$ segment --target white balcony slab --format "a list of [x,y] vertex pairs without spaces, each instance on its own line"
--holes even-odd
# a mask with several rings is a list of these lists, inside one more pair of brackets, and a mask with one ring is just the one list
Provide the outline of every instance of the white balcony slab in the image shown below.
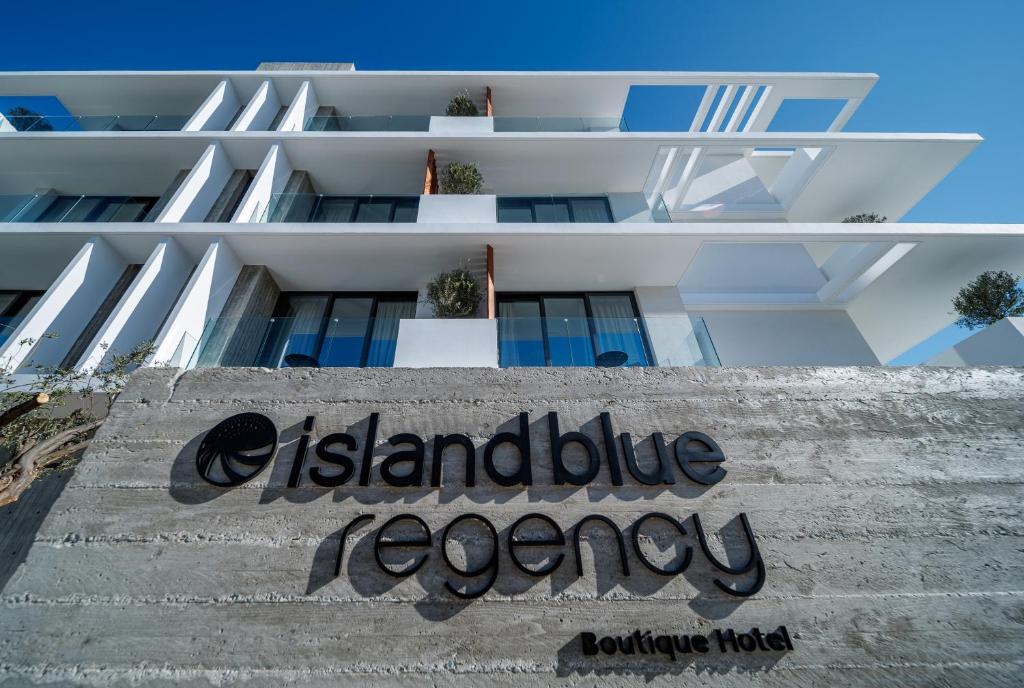
[[486,133],[494,131],[494,117],[431,116],[429,126],[429,132],[432,133],[449,135]]
[[417,223],[496,223],[496,195],[441,195],[421,195],[420,200]]
[[497,332],[497,320],[467,318],[463,319],[404,319],[400,321],[394,367],[422,368],[431,367],[498,367]]

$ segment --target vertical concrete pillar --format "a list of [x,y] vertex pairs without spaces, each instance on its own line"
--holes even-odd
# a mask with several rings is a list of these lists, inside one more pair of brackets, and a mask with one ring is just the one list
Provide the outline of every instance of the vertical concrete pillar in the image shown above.
[[184,126],[181,131],[222,131],[227,130],[241,107],[241,103],[233,86],[229,79],[220,82]]
[[206,340],[198,362],[198,367],[213,367],[250,366],[254,365],[281,290],[266,266],[243,266],[214,328]]
[[211,210],[235,169],[220,143],[216,142],[209,145],[157,219],[157,223],[202,222]]
[[[15,371],[28,364],[51,366],[59,364],[124,271],[127,263],[107,242],[97,236],[89,239],[41,298],[29,314],[0,349],[0,368]],[[34,345],[20,344],[25,339],[34,340]],[[45,338],[48,333],[56,334],[58,338]]]
[[193,265],[192,261],[176,241],[168,236],[161,240],[93,339],[77,364],[78,369],[91,371],[103,363],[108,362],[113,354],[126,353],[141,343],[154,338],[161,323],[172,307],[186,280]]
[[180,367],[187,365],[200,341],[206,325],[219,316],[242,267],[240,260],[222,238],[218,238],[211,243],[155,340],[155,351],[149,363],[153,365],[167,364]]
[[59,364],[60,369],[73,369],[89,347],[91,343],[104,324],[114,311],[116,307],[142,268],[140,264],[129,264],[125,269],[115,284]]
[[168,187],[147,214],[144,221],[149,222],[156,222],[162,214],[167,205],[173,200],[181,186],[188,177],[191,171],[190,169],[184,169],[179,171]]
[[265,80],[260,86],[232,127],[230,131],[268,131],[280,108],[280,100],[270,80]]
[[306,122],[318,111],[319,103],[315,91],[310,81],[304,81],[300,86],[296,95],[278,126],[278,131],[286,132],[293,131],[304,131]]
[[230,222],[237,210],[254,177],[254,170],[235,170],[231,175],[220,194],[205,218],[204,222]]
[[293,169],[280,143],[271,146],[237,211],[232,221],[238,223],[259,222],[263,221],[274,194],[282,192],[292,174]]

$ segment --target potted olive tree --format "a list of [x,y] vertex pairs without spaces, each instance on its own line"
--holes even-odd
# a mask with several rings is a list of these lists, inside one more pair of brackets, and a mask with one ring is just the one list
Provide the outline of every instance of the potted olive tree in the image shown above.
[[492,223],[496,221],[496,196],[491,194],[483,194],[483,177],[475,165],[470,163],[452,162],[441,169],[439,176],[438,194],[423,195],[420,200],[418,222],[423,223]]
[[456,134],[465,134],[494,132],[494,124],[493,117],[482,116],[478,108],[467,90],[463,90],[451,98],[446,108],[444,116],[432,116],[430,120],[429,131],[433,133]]
[[479,111],[469,94],[465,89],[451,99],[446,109],[446,116],[453,117],[475,117],[479,115]]
[[860,213],[844,218],[842,222],[845,223],[884,223],[888,220],[886,216],[881,216],[876,213]]
[[497,336],[497,319],[473,317],[482,299],[482,286],[467,269],[460,268],[436,275],[427,285],[424,300],[432,307],[435,318],[402,319],[396,344],[395,367],[498,367]]
[[445,167],[440,174],[439,183],[440,193],[450,195],[473,195],[481,193],[483,185],[483,178],[476,166],[471,163],[452,162]]
[[477,280],[466,269],[456,269],[437,275],[427,286],[426,299],[433,309],[435,316],[443,318],[460,318],[469,317],[474,315],[481,300],[481,289]]
[[953,300],[953,306],[959,317],[955,325],[971,330],[988,326],[1008,317],[1016,317],[1024,315],[1024,290],[1020,287],[1022,276],[1006,271],[1000,270],[984,272],[960,290]]

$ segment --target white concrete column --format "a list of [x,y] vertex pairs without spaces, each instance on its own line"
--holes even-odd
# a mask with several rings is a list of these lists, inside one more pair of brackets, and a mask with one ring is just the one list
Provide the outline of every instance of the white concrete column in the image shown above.
[[[76,340],[112,289],[127,265],[127,261],[100,237],[90,238],[40,299],[32,310],[0,350],[0,368],[14,371],[27,364],[58,365],[74,344]],[[34,345],[24,345],[19,342],[26,339],[34,340]],[[58,338],[44,338],[48,333],[57,334]]]
[[183,127],[181,131],[222,131],[227,129],[232,119],[242,105],[230,80],[224,80],[219,83],[208,97]]
[[281,144],[272,145],[236,212],[232,222],[239,223],[260,222],[268,207],[274,194],[282,192],[293,171]]
[[209,145],[156,220],[157,223],[202,222],[219,197],[235,168],[218,141]]
[[237,120],[231,128],[231,131],[267,131],[282,105],[270,79],[262,83]]
[[222,238],[218,238],[211,243],[155,340],[155,350],[148,364],[184,367],[191,358],[202,337],[203,332],[208,323],[219,316],[242,267],[242,263]]
[[304,131],[306,121],[315,114],[319,106],[319,101],[310,81],[303,81],[296,95],[278,126],[278,131],[286,132],[291,131]]
[[127,353],[142,342],[153,339],[164,317],[174,304],[175,300],[188,277],[192,262],[179,245],[171,237],[165,237],[159,243],[77,364],[76,369],[90,371],[109,361],[113,355]]

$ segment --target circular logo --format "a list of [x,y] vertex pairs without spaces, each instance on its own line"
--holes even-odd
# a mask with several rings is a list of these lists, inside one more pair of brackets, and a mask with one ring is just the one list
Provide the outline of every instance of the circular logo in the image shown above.
[[208,432],[198,448],[196,459],[197,471],[204,480],[216,486],[231,487],[243,484],[258,475],[272,459],[277,449],[278,436],[277,429],[269,418],[257,413],[248,412],[233,416],[221,422]]

